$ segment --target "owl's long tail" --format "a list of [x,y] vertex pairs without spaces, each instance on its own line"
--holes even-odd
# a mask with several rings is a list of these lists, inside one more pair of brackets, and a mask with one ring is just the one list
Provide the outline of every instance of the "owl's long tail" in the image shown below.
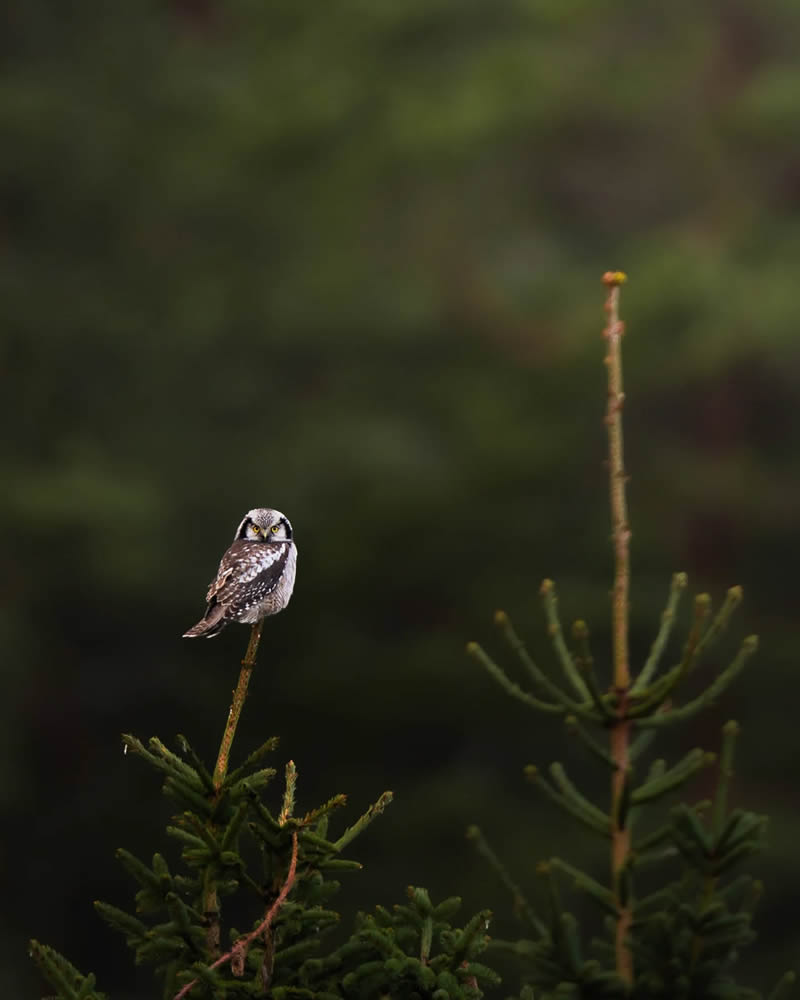
[[201,636],[209,638],[218,635],[227,623],[224,617],[224,607],[216,605],[207,609],[205,616],[195,625],[182,635],[185,637],[199,637]]

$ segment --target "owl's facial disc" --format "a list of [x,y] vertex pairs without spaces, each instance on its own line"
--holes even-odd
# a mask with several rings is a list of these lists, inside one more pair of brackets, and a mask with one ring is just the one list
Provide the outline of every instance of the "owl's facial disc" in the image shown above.
[[286,517],[278,511],[266,508],[255,508],[246,514],[237,531],[234,539],[263,542],[286,542],[292,540],[292,531],[290,523]]

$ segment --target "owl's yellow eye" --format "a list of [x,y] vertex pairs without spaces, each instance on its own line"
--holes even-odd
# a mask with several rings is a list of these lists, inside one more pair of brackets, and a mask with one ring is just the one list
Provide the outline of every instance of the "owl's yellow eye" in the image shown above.
[[271,527],[271,532],[276,534],[279,530],[280,526],[281,525],[277,524]]
[[260,529],[257,525],[253,524],[251,528],[252,533],[256,535],[260,533]]

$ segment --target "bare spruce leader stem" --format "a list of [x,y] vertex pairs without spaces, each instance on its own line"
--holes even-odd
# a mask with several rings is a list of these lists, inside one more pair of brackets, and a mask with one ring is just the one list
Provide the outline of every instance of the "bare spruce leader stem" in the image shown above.
[[603,334],[607,344],[608,401],[605,421],[607,426],[608,438],[610,502],[615,569],[612,603],[612,637],[614,688],[618,697],[619,720],[612,724],[610,732],[610,753],[615,765],[612,775],[612,831],[611,864],[612,883],[618,912],[615,941],[617,973],[629,984],[633,982],[633,959],[626,942],[632,919],[632,901],[626,887],[630,845],[630,831],[621,807],[629,769],[629,749],[630,723],[625,717],[630,687],[630,676],[628,646],[630,565],[629,560],[630,529],[628,520],[623,445],[622,412],[624,401],[621,355],[621,340],[625,329],[618,311],[620,287],[627,279],[623,272],[607,272],[602,279],[608,291],[606,302],[607,322]]
[[263,626],[263,619],[253,625],[246,653],[241,665],[241,669],[221,743],[213,776],[213,782],[217,792],[221,787],[227,773],[230,751],[243,706],[246,698],[248,685],[255,663],[256,656]]

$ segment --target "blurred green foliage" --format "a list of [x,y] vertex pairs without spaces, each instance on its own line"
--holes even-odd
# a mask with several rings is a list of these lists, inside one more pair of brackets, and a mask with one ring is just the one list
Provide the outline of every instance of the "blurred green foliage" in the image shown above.
[[363,904],[396,898],[407,883],[429,885],[436,898],[460,892],[471,909],[492,904],[493,882],[462,840],[467,821],[479,821],[517,873],[533,869],[561,818],[529,799],[517,762],[546,756],[559,724],[529,720],[462,657],[463,639],[485,637],[495,604],[538,629],[535,589],[544,575],[558,580],[565,618],[586,617],[601,651],[611,563],[605,502],[600,274],[610,266],[628,269],[626,365],[634,572],[634,652],[644,656],[672,571],[686,569],[696,590],[745,586],[747,630],[764,633],[759,663],[719,710],[745,723],[738,788],[749,805],[772,815],[771,853],[765,858],[760,961],[781,968],[793,964],[798,814],[792,771],[799,749],[794,707],[800,462],[794,259],[800,249],[797,38],[800,10],[791,0],[591,4],[581,0],[421,0],[295,5],[247,0],[152,0],[133,5],[9,0],[0,32],[0,363],[3,375],[3,624],[6,696],[1,703],[5,910],[0,983],[9,994],[35,990],[23,943],[35,934],[94,970],[115,996],[139,996],[124,954],[97,924],[89,900],[124,898],[109,846],[151,850],[159,818],[135,820],[130,803],[153,792],[119,752],[119,732],[185,732],[207,755],[215,749],[246,632],[191,647],[178,638],[199,613],[206,584],[245,509],[275,504],[292,518],[301,556],[291,609],[270,623],[238,743],[243,752],[274,731],[308,776],[309,803],[338,784],[360,802],[389,785],[398,794],[392,817],[363,840]]

